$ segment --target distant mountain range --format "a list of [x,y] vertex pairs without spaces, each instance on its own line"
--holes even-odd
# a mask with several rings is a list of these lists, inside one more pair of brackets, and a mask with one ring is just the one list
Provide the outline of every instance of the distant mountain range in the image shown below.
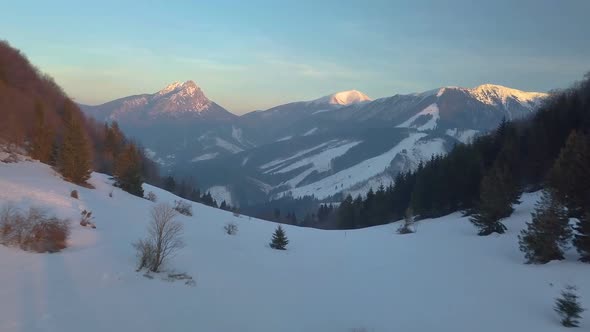
[[168,171],[196,178],[200,187],[211,192],[219,201],[225,200],[236,205],[251,204],[286,195],[297,197],[312,195],[321,199],[344,193],[365,193],[369,187],[389,184],[397,172],[411,169],[436,154],[444,154],[459,142],[467,142],[477,135],[495,128],[503,118],[510,120],[531,114],[547,94],[521,91],[497,85],[486,84],[473,88],[445,87],[421,93],[399,95],[373,100],[361,92],[354,90],[340,92],[314,100],[294,102],[237,116],[207,98],[201,89],[192,81],[182,83],[174,83],[155,93],[126,97],[96,106],[81,105],[85,112],[101,121],[117,121],[125,132],[138,140],[144,145],[149,156]]

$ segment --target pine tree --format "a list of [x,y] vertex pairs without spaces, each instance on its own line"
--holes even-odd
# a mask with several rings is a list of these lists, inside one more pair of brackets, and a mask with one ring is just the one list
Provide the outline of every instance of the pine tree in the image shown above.
[[165,190],[170,192],[174,192],[176,187],[176,183],[175,179],[171,176],[167,176],[164,180],[164,182],[163,186]]
[[506,227],[499,220],[510,216],[513,211],[512,204],[518,202],[519,193],[518,188],[513,181],[510,175],[510,171],[504,167],[495,166],[491,170],[482,180],[480,188],[480,200],[475,212],[470,220],[479,230],[478,235],[484,236],[495,232],[501,234],[506,231]]
[[548,184],[555,192],[558,199],[566,206],[571,217],[580,218],[584,215],[584,211],[590,208],[590,136],[580,133],[576,131],[572,131],[548,175]]
[[579,302],[579,297],[576,293],[576,287],[569,285],[561,292],[561,297],[556,299],[556,303],[554,309],[562,318],[561,320],[561,324],[566,327],[579,327],[579,320],[581,317],[581,313],[586,310],[582,308]]
[[578,219],[578,223],[575,227],[577,234],[575,235],[573,243],[577,250],[580,254],[580,261],[590,263],[590,211],[587,211],[585,215]]
[[123,134],[120,130],[116,121],[114,121],[110,126],[107,124],[104,125],[104,134],[105,138],[104,143],[102,149],[102,163],[101,167],[103,172],[105,172],[109,174],[113,174],[116,161],[116,159],[123,149],[125,145],[125,138]]
[[141,156],[134,144],[128,144],[118,154],[115,161],[114,171],[114,175],[116,179],[116,185],[125,191],[137,196],[143,197],[143,192],[142,185],[143,183],[141,169]]
[[58,169],[65,179],[74,183],[83,184],[90,177],[91,169],[91,152],[89,143],[84,131],[83,125],[81,122],[80,115],[75,112],[75,106],[68,102],[64,108],[64,119],[65,125],[64,136],[59,151]]
[[340,229],[351,229],[355,227],[355,210],[352,197],[351,195],[347,195],[347,197],[343,200],[338,208],[338,223]]
[[45,116],[45,112],[41,103],[37,102],[35,106],[35,119],[31,142],[31,149],[30,154],[33,159],[36,159],[44,163],[50,163],[51,161],[54,138],[54,132],[46,122]]
[[560,260],[564,259],[563,252],[566,249],[572,233],[568,223],[569,219],[563,206],[558,202],[550,191],[544,191],[541,201],[537,203],[535,210],[532,214],[532,222],[527,223],[527,229],[521,231],[519,238],[519,242],[520,250],[524,252],[527,263],[544,264],[553,260]]
[[572,131],[547,177],[548,184],[555,192],[557,198],[567,207],[568,215],[577,218],[578,221],[575,227],[577,233],[574,238],[574,245],[581,256],[580,260],[586,262],[590,262],[590,150],[589,136],[576,131]]
[[282,225],[278,225],[278,226],[274,233],[273,234],[271,243],[269,244],[271,248],[279,250],[286,250],[286,247],[289,242],[284,231],[281,226]]

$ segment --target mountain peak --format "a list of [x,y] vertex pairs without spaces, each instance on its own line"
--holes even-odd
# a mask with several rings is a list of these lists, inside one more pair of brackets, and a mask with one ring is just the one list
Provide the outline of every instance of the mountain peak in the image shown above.
[[366,101],[371,101],[372,99],[363,93],[359,91],[355,90],[346,90],[348,91],[343,91],[332,94],[318,99],[313,102],[326,103],[336,105],[347,105],[355,103],[358,103]]
[[198,93],[202,94],[201,89],[197,86],[195,82],[191,80],[189,80],[182,83],[176,81],[168,85],[163,89],[157,92],[156,95],[160,96],[172,93],[182,92],[186,95],[194,95]]
[[527,104],[532,105],[536,105],[539,101],[548,95],[545,93],[523,91],[499,85],[491,84],[483,84],[467,90],[473,95],[482,102],[489,104],[496,104],[494,105],[502,104],[506,107],[508,99],[512,99],[523,105]]

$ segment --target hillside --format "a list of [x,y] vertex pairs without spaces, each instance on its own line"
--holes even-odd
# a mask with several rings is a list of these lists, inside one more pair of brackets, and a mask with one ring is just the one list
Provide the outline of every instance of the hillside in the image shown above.
[[[285,226],[290,243],[286,252],[271,250],[267,244],[276,224],[241,216],[193,203],[194,217],[179,217],[185,228],[184,238],[187,245],[172,261],[167,269],[187,273],[195,278],[196,286],[161,280],[165,276],[149,279],[135,272],[134,251],[130,244],[144,235],[152,202],[133,196],[114,188],[107,175],[93,173],[90,182],[97,189],[88,189],[62,181],[48,166],[36,162],[24,161],[11,164],[0,163],[0,203],[13,202],[23,208],[32,205],[45,207],[60,217],[71,217],[73,230],[69,248],[57,254],[36,254],[0,246],[0,330],[5,332],[60,331],[152,331],[175,330],[217,331],[422,331],[564,331],[552,309],[554,299],[566,284],[578,285],[583,307],[590,307],[590,272],[572,249],[566,253],[567,260],[540,266],[523,264],[516,237],[527,221],[538,194],[525,194],[513,215],[504,221],[510,231],[502,236],[479,237],[467,219],[456,213],[441,218],[419,221],[417,234],[395,235],[396,223],[354,231],[325,231]],[[82,228],[76,223],[81,209],[90,209],[96,217],[97,229]],[[145,192],[153,191],[161,203],[179,198],[158,188],[144,185]],[[239,224],[237,236],[227,236],[222,226],[229,221]],[[73,188],[80,192],[80,200],[73,199],[68,195]],[[586,316],[581,322],[582,330],[590,326],[590,319]]]

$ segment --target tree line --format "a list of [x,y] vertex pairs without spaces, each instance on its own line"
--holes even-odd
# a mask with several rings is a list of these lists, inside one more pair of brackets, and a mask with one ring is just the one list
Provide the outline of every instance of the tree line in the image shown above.
[[537,112],[525,119],[514,121],[503,121],[495,131],[477,138],[470,144],[457,144],[447,156],[433,156],[429,161],[419,164],[416,170],[398,174],[392,185],[368,192],[365,197],[346,196],[329,217],[342,229],[358,228],[379,225],[404,218],[406,211],[410,208],[418,219],[439,217],[457,211],[463,211],[477,228],[479,236],[504,232],[507,226],[501,222],[513,212],[512,205],[518,202],[522,192],[530,192],[545,188],[549,196],[542,205],[549,206],[538,211],[541,215],[554,204],[561,206],[567,218],[576,218],[576,235],[574,244],[582,254],[582,259],[590,259],[590,119],[590,75],[586,75],[585,79],[566,90],[555,92],[541,105]]

